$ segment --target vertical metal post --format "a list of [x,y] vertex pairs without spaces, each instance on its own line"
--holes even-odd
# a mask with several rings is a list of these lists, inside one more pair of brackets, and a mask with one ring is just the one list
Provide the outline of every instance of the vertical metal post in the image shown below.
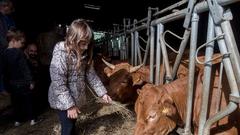
[[188,135],[191,134],[191,122],[192,114],[193,96],[193,89],[194,83],[195,65],[195,55],[197,43],[198,28],[199,16],[197,13],[193,12],[191,23],[192,30],[191,34],[190,47],[190,51],[189,60],[190,58],[189,67],[189,72],[188,85],[188,89],[187,106],[186,119],[186,123],[184,131],[184,135]]
[[146,65],[146,63],[148,56],[150,45],[150,30],[151,32],[150,27],[151,29],[150,23],[151,25],[151,20],[152,12],[150,8],[148,8],[148,13],[147,28],[147,33],[146,34],[148,37],[146,48],[145,50],[146,50],[143,61],[143,64]]
[[127,40],[128,40],[126,32],[127,28],[127,24],[126,23],[127,19],[125,17],[123,20],[124,28],[124,32],[123,39],[125,47],[124,58],[124,60],[128,59],[128,45]]
[[[220,51],[223,56],[223,61],[224,67],[228,81],[231,91],[230,97],[231,96],[233,96],[239,98],[239,93],[237,84],[233,70],[231,62],[229,56],[227,56],[228,54],[227,48],[225,43],[224,39],[218,39],[218,44]],[[210,129],[212,125],[213,124],[226,116],[230,114],[237,109],[238,105],[238,104],[230,100],[230,101],[227,107],[218,113],[208,120],[207,121],[204,126],[204,135],[209,135],[210,133]],[[216,36],[222,35],[222,30],[220,26],[215,26],[215,30]]]
[[156,73],[155,80],[155,84],[158,85],[160,84],[160,71],[161,55],[161,51],[160,38],[160,34],[162,34],[164,30],[164,26],[162,24],[159,24],[158,23],[157,28],[156,43],[157,41],[156,46],[157,44],[156,54]]
[[[204,125],[206,121],[207,117],[207,113],[209,97],[209,93],[211,78],[211,76],[212,62],[210,61],[212,57],[213,53],[214,46],[214,42],[215,41],[211,42],[206,46],[205,57],[204,74],[202,96],[201,109],[199,123],[198,135],[203,135],[203,131]],[[209,12],[208,25],[207,38],[207,42],[211,41],[214,37],[214,25],[212,17],[210,13]]]
[[[137,39],[136,35],[137,37],[136,33],[137,31],[132,32],[134,33],[134,60],[133,65],[136,66],[137,64]],[[135,19],[134,18],[133,23],[134,29],[136,26],[137,20]]]
[[117,38],[118,40],[117,39],[117,44],[119,48],[119,52],[120,60],[123,60],[122,49],[122,40],[121,36]]
[[163,36],[164,35],[160,34],[160,43],[162,51],[164,64],[166,71],[166,76],[165,80],[166,78],[166,83],[168,83],[172,81],[171,73],[170,68],[168,56],[166,46],[164,42],[163,41]]
[[150,29],[150,79],[149,79],[151,83],[153,83],[154,73],[154,47],[155,43],[154,40],[155,32],[154,28],[155,30],[154,26],[151,26]]
[[237,46],[236,41],[234,37],[231,25],[229,21],[227,20],[228,21],[224,21],[221,23],[221,27],[223,31],[223,32],[225,35],[225,39],[228,50],[231,54],[230,57],[232,64],[235,75],[237,81],[238,87],[239,90],[240,88],[240,63],[239,58],[240,60],[239,52]]
[[129,37],[126,36],[125,38],[126,46],[126,59],[130,58],[129,57]]
[[[224,69],[225,69],[230,88],[231,88],[232,92],[232,94],[236,94],[236,96],[240,96],[239,95],[237,84],[234,73],[232,69],[233,69],[231,63],[230,58],[226,56],[225,55],[223,59]],[[225,43],[224,40],[225,39],[219,39],[218,42],[218,44],[221,54],[224,55],[228,54],[227,48]],[[222,31],[220,27],[218,26],[216,26],[215,29],[216,36],[222,35]]]
[[136,32],[136,36],[135,34],[136,38],[136,48],[138,59],[139,60],[138,63],[141,64],[142,64],[142,57],[140,48],[139,37],[139,32]]
[[138,41],[137,43],[138,39],[138,33],[136,30],[134,33],[134,42],[135,40],[134,45],[134,66],[138,65]]
[[149,34],[146,47],[143,61],[143,64],[146,65],[147,60],[150,46],[150,36]]
[[134,65],[134,53],[135,43],[135,39],[134,32],[132,32],[131,35],[131,65]]

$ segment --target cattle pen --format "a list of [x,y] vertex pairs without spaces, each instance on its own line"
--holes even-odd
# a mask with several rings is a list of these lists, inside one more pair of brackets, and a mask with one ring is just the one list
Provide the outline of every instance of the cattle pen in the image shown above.
[[[121,30],[117,24],[111,36],[99,42],[100,43],[107,44],[110,52],[114,51],[112,47],[115,41],[120,41],[116,43],[120,46],[120,59],[129,59],[129,61],[132,65],[149,64],[150,68],[150,74],[149,78],[150,82],[156,85],[161,85],[164,83],[169,83],[176,79],[176,74],[181,60],[184,54],[184,52],[189,51],[189,72],[187,105],[185,125],[180,134],[190,135],[192,130],[191,126],[193,105],[194,81],[195,65],[199,64],[204,66],[204,72],[202,101],[198,132],[199,135],[206,135],[210,134],[210,129],[212,125],[221,119],[235,111],[239,107],[240,97],[239,99],[240,75],[239,51],[230,22],[233,18],[233,16],[229,5],[239,2],[239,0],[209,0],[197,2],[196,0],[183,0],[160,11],[156,8],[148,7],[148,16],[145,18],[137,21],[136,18],[131,25],[130,19],[126,18],[123,19],[123,27]],[[209,93],[212,64],[212,61],[218,58],[212,58],[215,50],[217,44],[220,53],[221,65],[221,75],[224,66],[231,92],[228,105],[223,109],[219,111],[211,118],[207,118],[207,114],[209,98]],[[200,15],[204,13],[208,13],[207,31],[205,35],[206,37],[206,42],[199,46],[198,45],[199,23]],[[183,36],[181,37],[169,30],[165,29],[165,26],[169,26],[168,24],[176,21],[180,24],[179,20],[184,20],[183,25]],[[166,36],[169,35],[181,40],[180,43],[179,48],[176,49],[167,43]],[[169,60],[170,53],[166,50],[168,49],[177,54],[175,61],[171,67]],[[205,60],[201,61],[197,58],[198,54],[205,46]],[[160,79],[160,67],[161,63],[164,64],[165,70],[165,77]],[[189,43],[189,50],[186,50],[186,47]],[[184,4],[188,4],[186,9],[183,6]],[[172,13],[168,13],[168,11],[172,11]]]

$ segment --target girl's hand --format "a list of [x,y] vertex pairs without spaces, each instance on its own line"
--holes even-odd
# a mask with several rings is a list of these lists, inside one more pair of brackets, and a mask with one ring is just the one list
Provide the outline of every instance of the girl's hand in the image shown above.
[[80,114],[80,109],[79,111],[78,107],[74,106],[72,107],[67,110],[67,117],[71,119],[77,119],[79,112]]
[[108,95],[106,94],[102,96],[103,101],[106,103],[111,103],[112,101],[111,97]]

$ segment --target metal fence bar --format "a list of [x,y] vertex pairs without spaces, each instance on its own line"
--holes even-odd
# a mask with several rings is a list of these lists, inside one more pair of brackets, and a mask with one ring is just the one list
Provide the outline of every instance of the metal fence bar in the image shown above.
[[188,92],[187,103],[186,120],[185,120],[186,122],[184,132],[185,135],[191,134],[191,121],[192,115],[193,97],[193,92],[195,68],[195,54],[197,43],[198,30],[199,16],[197,13],[193,13],[192,19],[192,23],[191,25],[192,29],[191,33],[190,48],[189,61],[190,59],[189,66],[189,70],[188,87]]
[[135,51],[134,56],[134,66],[138,65],[138,41],[137,43],[138,37],[138,33],[136,30],[134,33],[134,53]]
[[155,33],[155,29],[152,25],[150,28],[150,79],[149,79],[152,84],[154,80],[153,81],[154,71],[154,47],[155,43],[154,39]]
[[[230,101],[227,107],[212,117],[213,118],[208,119],[204,126],[204,130],[203,134],[205,135],[209,135],[210,133],[210,129],[212,125],[213,124],[226,116],[230,114],[237,109],[238,105],[236,102],[230,100]],[[228,55],[224,57],[223,60],[224,67],[228,81],[231,91],[231,95],[229,96],[235,96],[233,97],[239,98],[239,93],[237,84],[233,70],[231,62],[229,57]],[[219,39],[218,42],[218,44],[221,54],[224,55],[228,54],[226,45],[224,39]],[[222,30],[220,26],[215,26],[215,32],[217,36],[222,34]]]
[[179,67],[183,53],[185,49],[190,36],[191,31],[189,29],[185,29],[184,36],[183,34],[183,39],[180,45],[179,51],[177,52],[179,52],[175,60],[172,72],[172,78],[174,79],[177,73],[177,71]]
[[[151,25],[156,25],[160,23],[164,24],[170,22],[180,19],[184,18],[186,14],[187,10],[186,8],[184,9],[183,9],[179,11],[165,16],[154,20],[151,23]],[[208,5],[206,1],[202,1],[204,2],[197,3],[194,9],[195,11],[195,13],[201,13],[209,10]],[[231,4],[237,2],[239,2],[240,0],[218,0],[218,3],[223,6]]]
[[224,34],[225,32],[225,39],[227,46],[228,49],[231,54],[230,57],[232,64],[235,75],[237,81],[238,87],[239,90],[240,88],[240,62],[239,60],[240,58],[237,46],[236,41],[234,37],[231,25],[229,21],[228,20],[221,23],[221,27],[223,31]]
[[139,38],[139,34],[137,31],[136,36],[136,43],[137,43],[136,45],[137,49],[136,47],[137,51],[136,49],[137,52],[139,64],[142,64],[142,57],[140,47]]
[[[210,84],[211,80],[212,60],[211,62],[211,60],[213,55],[214,43],[215,42],[211,42],[206,46],[205,57],[205,62],[206,62],[204,66],[204,77],[203,81],[202,96],[201,109],[200,113],[199,124],[198,135],[203,135],[203,131],[204,125],[206,121],[207,117],[207,113],[209,97]],[[214,25],[213,20],[210,13],[209,12],[208,25],[207,38],[207,42],[211,41],[214,37]]]
[[160,71],[161,55],[161,51],[160,38],[160,34],[162,34],[164,30],[164,26],[162,24],[158,24],[157,27],[157,33],[156,40],[157,44],[156,53],[156,67],[155,84],[158,85],[160,84]]
[[135,64],[134,63],[134,48],[135,44],[134,46],[135,40],[134,33],[131,33],[131,65]]
[[164,64],[166,71],[166,78],[165,76],[166,83],[168,83],[172,81],[172,78],[170,68],[168,56],[166,46],[163,40],[163,35],[161,32],[160,37],[160,43],[162,51]]

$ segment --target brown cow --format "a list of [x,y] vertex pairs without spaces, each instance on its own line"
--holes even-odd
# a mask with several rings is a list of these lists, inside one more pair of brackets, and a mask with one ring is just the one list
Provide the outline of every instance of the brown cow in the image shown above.
[[[128,102],[135,103],[137,96],[137,89],[140,89],[145,83],[149,83],[149,78],[150,70],[149,66],[144,66],[140,65],[135,67],[133,67],[129,64],[125,62],[120,63],[115,65],[109,63],[105,61],[106,65],[108,65],[109,66],[104,69],[105,74],[109,77],[109,88],[108,86],[109,95],[115,100],[124,103]],[[181,63],[177,75],[177,77],[185,77],[188,71],[188,62],[187,64],[183,63]],[[163,68],[163,66],[160,67]]]
[[[109,85],[108,90],[110,94],[110,96],[112,96],[114,100],[119,101],[123,103],[130,102],[135,103],[136,98],[137,96],[137,92],[136,90],[141,88],[145,83],[149,83],[149,78],[150,70],[149,66],[144,66],[140,65],[135,67],[132,66],[126,62],[121,62],[118,64],[113,65],[113,64],[106,62],[103,58],[104,63],[109,66],[105,68],[104,69],[105,74],[110,78],[108,78],[110,82]],[[181,78],[186,76],[188,72],[188,63],[190,63],[186,60],[181,62],[177,73],[177,78]],[[160,70],[161,72],[164,71],[163,65],[161,65]],[[203,57],[204,56],[200,56],[198,57],[202,62]],[[119,72],[120,70],[124,70],[124,73],[123,71]]]
[[[137,121],[135,131],[135,135],[166,135],[170,132],[175,129],[176,125],[182,128],[185,122],[186,113],[187,89],[188,77],[183,77],[185,78],[178,79],[171,83],[160,86],[155,86],[151,84],[145,85],[139,92],[139,96],[135,104],[135,110],[137,114]],[[232,135],[238,135],[240,130],[240,109],[238,108],[235,112],[219,121],[217,125],[216,124],[211,127],[211,134]],[[194,129],[194,134],[197,134],[198,128],[198,124],[200,112],[200,107],[202,91],[203,79],[203,70],[200,70],[196,75],[195,80],[196,88],[194,96],[193,118],[192,122]],[[215,96],[218,92],[219,68],[219,63],[213,67],[211,81],[212,85],[210,89],[209,107],[208,114],[209,117],[213,116],[216,112],[216,108],[219,104]],[[230,88],[229,88],[225,74],[224,73],[222,84],[222,94],[220,102],[220,110],[226,107],[226,106],[229,101]]]
[[141,64],[140,66],[133,67],[127,63],[125,62],[118,64],[114,65],[106,62],[107,61],[103,61],[109,66],[105,68],[104,71],[109,78],[109,82],[108,91],[109,95],[113,98],[113,100],[119,101],[122,103],[135,103],[135,102],[137,98],[137,94],[136,90],[142,87],[143,85],[143,83],[136,85],[134,85],[134,80],[135,78],[138,82],[139,80],[138,78],[137,80],[134,74],[136,74],[135,72],[141,68]]

